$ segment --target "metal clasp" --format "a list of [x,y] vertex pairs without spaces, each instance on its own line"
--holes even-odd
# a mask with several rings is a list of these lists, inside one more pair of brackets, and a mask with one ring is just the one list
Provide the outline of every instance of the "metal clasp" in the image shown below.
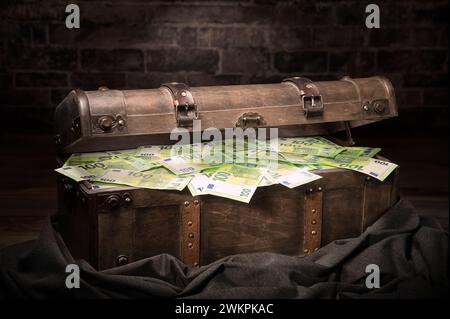
[[241,115],[241,116],[236,123],[235,126],[244,129],[252,127],[254,128],[260,126],[265,125],[266,123],[263,117],[257,113],[255,112],[248,112]]
[[322,115],[324,110],[323,106],[322,97],[321,95],[303,95],[302,98],[303,110],[306,117],[317,116]]

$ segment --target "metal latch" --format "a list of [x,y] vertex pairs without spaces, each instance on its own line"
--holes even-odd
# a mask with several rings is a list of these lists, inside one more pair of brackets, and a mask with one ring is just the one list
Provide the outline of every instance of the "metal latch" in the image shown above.
[[319,116],[323,114],[323,107],[322,96],[320,95],[303,95],[302,98],[303,107],[304,113],[306,117],[317,116]]
[[299,77],[293,77],[282,80],[285,82],[289,82],[295,85],[298,89],[300,93],[302,106],[305,117],[320,116],[323,114],[324,109],[322,97],[317,87],[310,79]]
[[171,83],[162,84],[162,87],[168,88],[172,95],[175,109],[176,122],[178,127],[187,127],[193,125],[193,120],[198,118],[197,106],[191,93],[188,85],[181,83],[175,82]]
[[265,125],[266,123],[263,117],[257,113],[255,112],[248,112],[241,115],[235,125],[236,127],[240,127],[244,129],[252,127],[256,127]]

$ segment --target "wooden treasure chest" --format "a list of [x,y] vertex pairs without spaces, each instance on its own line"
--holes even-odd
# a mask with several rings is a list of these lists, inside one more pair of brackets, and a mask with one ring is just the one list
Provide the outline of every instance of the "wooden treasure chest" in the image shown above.
[[[58,190],[59,210],[55,224],[75,258],[83,258],[99,269],[104,269],[163,253],[175,256],[191,267],[198,267],[229,255],[254,252],[272,252],[291,255],[302,255],[310,253],[333,240],[358,236],[397,200],[398,168],[383,181],[352,170],[337,168],[313,171],[323,177],[307,184],[292,188],[277,185],[258,187],[249,204],[211,195],[192,196],[189,190],[159,190],[126,186],[96,190],[88,180],[79,183],[58,174]],[[73,90],[58,106],[55,113],[55,135],[59,166],[73,153],[128,149],[146,145],[175,144],[169,137],[172,130],[178,127],[192,133],[193,120],[201,120],[202,128],[278,128],[278,137],[331,136],[340,131],[347,132],[347,143],[352,143],[350,128],[397,116],[397,108],[393,87],[386,78],[376,77],[353,79],[347,77],[336,81],[313,82],[305,78],[295,77],[274,84],[191,87],[181,83],[163,84],[160,88],[140,90],[114,90],[102,87],[95,91]]]

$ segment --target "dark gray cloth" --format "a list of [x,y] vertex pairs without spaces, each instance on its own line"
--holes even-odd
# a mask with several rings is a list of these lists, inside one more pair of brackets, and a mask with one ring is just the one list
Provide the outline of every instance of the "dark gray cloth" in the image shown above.
[[[269,253],[244,254],[227,257],[193,271],[189,270],[182,262],[170,255],[160,255],[138,261],[124,266],[98,272],[84,261],[73,259],[58,234],[54,232],[49,222],[44,228],[38,240],[9,247],[0,252],[0,297],[61,298],[150,298],[154,297],[225,298],[436,298],[448,298],[448,236],[434,220],[421,218],[409,203],[401,200],[358,238],[334,241],[307,257],[295,257]],[[65,285],[65,266],[70,263],[77,263],[81,270],[81,284],[79,289],[67,289]],[[381,272],[381,288],[368,289],[365,284],[367,274],[365,270],[368,264],[377,264]]]

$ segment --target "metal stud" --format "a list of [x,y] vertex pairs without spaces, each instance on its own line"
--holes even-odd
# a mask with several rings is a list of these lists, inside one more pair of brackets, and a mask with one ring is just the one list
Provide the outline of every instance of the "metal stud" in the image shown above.
[[181,94],[181,96],[185,97],[187,94],[185,91],[182,91]]
[[190,238],[194,238],[194,234],[193,233],[189,233],[188,236]]
[[193,222],[192,221],[188,221],[187,225],[188,223],[188,226],[192,226],[193,224]]
[[322,187],[318,187],[318,189],[317,189],[319,192],[322,191]]
[[318,233],[314,230],[312,231],[311,232],[312,235],[316,235]]
[[312,209],[312,213],[315,214],[317,212],[316,209]]
[[200,202],[196,199],[196,201],[195,199],[193,203],[195,204],[193,205],[198,205],[199,203]]
[[189,201],[185,201],[184,204],[186,207],[190,205],[190,202]]
[[198,267],[199,265],[199,263],[198,262],[194,262],[194,267]]
[[310,251],[308,249],[304,249],[304,253],[308,253]]
[[317,223],[317,221],[315,220],[313,220],[311,221],[312,225],[316,225]]
[[313,189],[311,188],[310,187],[309,192],[313,192]]
[[188,243],[188,247],[191,248],[193,247],[193,243]]
[[120,126],[124,126],[125,125],[125,121],[123,119],[119,119],[121,120],[118,120],[118,123]]

